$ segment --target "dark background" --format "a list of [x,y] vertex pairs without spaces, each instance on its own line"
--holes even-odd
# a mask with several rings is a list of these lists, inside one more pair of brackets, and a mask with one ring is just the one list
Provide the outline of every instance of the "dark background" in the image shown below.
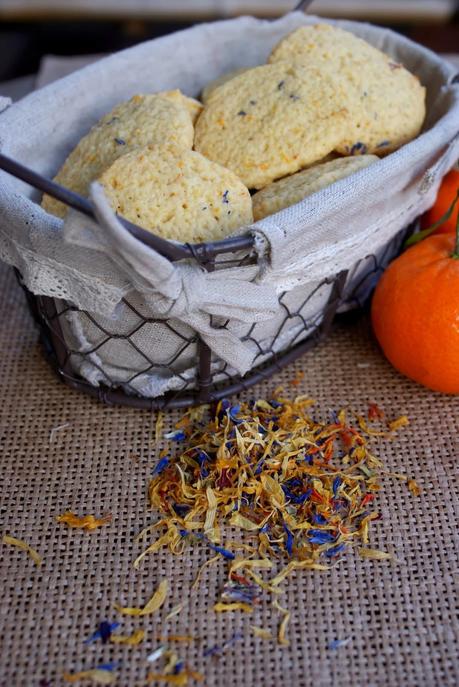
[[[34,17],[27,16],[13,21],[15,15],[7,14],[7,19],[2,19],[1,0],[0,1],[0,82],[37,72],[42,56],[46,54],[61,55],[78,55],[113,52],[150,38],[159,36],[192,25],[194,21],[175,21],[147,20],[125,17],[111,20],[77,19],[56,19],[53,15]],[[431,49],[445,53],[459,53],[459,14],[456,3],[456,9],[450,18],[436,23],[414,18],[402,24],[392,23],[389,16],[380,18],[377,23],[394,28]],[[126,9],[130,1],[126,0]]]

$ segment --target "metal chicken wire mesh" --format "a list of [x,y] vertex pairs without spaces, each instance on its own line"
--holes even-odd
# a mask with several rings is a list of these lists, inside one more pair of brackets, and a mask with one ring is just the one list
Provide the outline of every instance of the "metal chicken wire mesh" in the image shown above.
[[[38,325],[48,359],[62,380],[72,387],[96,397],[107,404],[119,404],[152,409],[181,407],[214,401],[247,388],[260,381],[269,377],[319,342],[328,333],[337,312],[364,307],[380,275],[389,262],[400,250],[406,237],[413,230],[413,226],[398,233],[379,255],[368,255],[350,270],[321,281],[312,290],[308,289],[302,301],[290,298],[291,291],[279,295],[279,315],[274,320],[271,335],[262,341],[257,336],[257,323],[250,324],[240,338],[241,343],[252,343],[256,351],[251,371],[242,377],[236,374],[227,363],[214,355],[196,332],[183,330],[172,320],[147,317],[127,298],[122,301],[132,316],[125,331],[112,331],[99,316],[80,309],[68,302],[43,296],[34,296],[25,289],[30,308]],[[136,364],[121,384],[95,362],[93,354],[104,349],[107,345],[129,347]],[[173,376],[179,382],[174,390],[154,399],[139,396],[134,384],[138,376],[153,373]],[[85,319],[98,334],[91,346],[82,350],[72,346],[65,334],[67,317],[73,314]],[[175,341],[174,352],[169,358],[162,358],[160,349],[151,356],[151,342],[157,327],[166,328]],[[213,249],[211,259],[207,250],[189,247],[194,259],[208,269],[227,266],[228,260],[222,259],[217,249]],[[91,368],[97,368],[103,381],[96,387],[77,373],[82,361]],[[183,373],[183,359],[191,355],[194,360],[193,375]],[[241,264],[253,258],[250,253],[242,257],[230,259],[231,264]],[[314,299],[322,306],[311,310]],[[226,328],[229,321],[212,325]],[[150,341],[148,353],[142,342]],[[280,351],[278,342],[284,336]]]

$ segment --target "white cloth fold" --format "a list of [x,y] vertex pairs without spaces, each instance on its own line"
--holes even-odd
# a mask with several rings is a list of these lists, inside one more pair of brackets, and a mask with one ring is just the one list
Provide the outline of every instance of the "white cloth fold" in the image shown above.
[[[100,185],[94,182],[91,188],[91,195],[97,219],[97,223],[74,211],[68,213],[64,226],[63,236],[66,243],[99,251],[107,255],[140,295],[152,316],[160,318],[176,318],[197,331],[213,352],[243,374],[251,367],[255,353],[241,342],[239,338],[226,328],[214,326],[210,316],[249,323],[270,320],[280,307],[274,285],[253,283],[259,270],[256,265],[223,269],[209,272],[192,260],[173,263],[132,236],[120,222],[109,205]],[[117,311],[109,311],[109,302],[102,300],[99,313],[109,317]]]

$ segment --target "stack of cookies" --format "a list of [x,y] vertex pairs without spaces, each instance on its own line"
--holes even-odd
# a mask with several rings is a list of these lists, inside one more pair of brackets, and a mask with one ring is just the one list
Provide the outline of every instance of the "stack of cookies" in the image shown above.
[[[176,91],[134,96],[101,119],[73,150],[56,177],[57,182],[86,196],[91,182],[99,179],[115,212],[165,238],[191,243],[221,239],[240,228],[289,206],[393,152],[419,134],[425,117],[425,90],[417,78],[397,62],[353,34],[324,23],[299,28],[276,45],[266,65],[227,74],[205,87],[201,103]],[[63,218],[67,208],[46,195],[42,207]]]

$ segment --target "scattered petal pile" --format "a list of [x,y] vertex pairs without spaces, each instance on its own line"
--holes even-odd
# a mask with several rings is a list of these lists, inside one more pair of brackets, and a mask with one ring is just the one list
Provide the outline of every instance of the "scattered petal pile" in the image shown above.
[[[359,544],[362,556],[377,558],[374,551],[367,548],[370,524],[381,517],[374,503],[378,491],[382,465],[369,448],[370,436],[392,438],[392,432],[407,424],[407,417],[385,423],[384,414],[372,403],[366,418],[344,411],[331,414],[331,422],[319,421],[310,410],[314,402],[302,395],[291,401],[278,394],[270,401],[261,400],[232,405],[226,400],[219,401],[209,422],[203,419],[203,413],[184,416],[167,438],[184,447],[174,456],[164,451],[154,469],[149,488],[150,503],[163,517],[153,526],[163,532],[136,560],[136,567],[144,557],[166,545],[175,553],[181,553],[187,544],[200,543],[233,562],[236,555],[232,549],[241,547],[221,543],[222,535],[235,528],[245,532],[244,541],[253,541],[250,553],[243,561],[236,559],[230,570],[230,583],[215,611],[246,609],[256,601],[252,583],[273,590],[295,568],[323,569],[352,546]],[[290,559],[288,567],[268,583],[254,572],[255,554],[258,558],[258,567],[271,567],[273,560]],[[237,579],[236,568],[248,569],[252,587]],[[389,558],[390,554],[382,553],[379,558]]]

